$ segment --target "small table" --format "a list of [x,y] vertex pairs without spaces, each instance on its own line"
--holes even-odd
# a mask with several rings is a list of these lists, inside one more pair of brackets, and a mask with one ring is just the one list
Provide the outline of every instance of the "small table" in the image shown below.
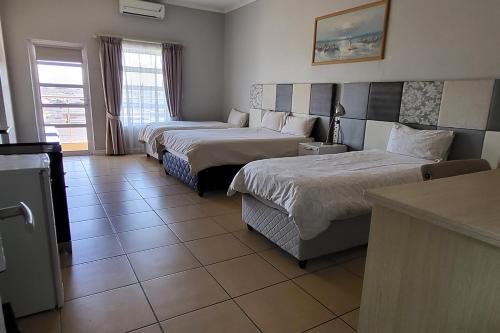
[[299,143],[298,152],[299,156],[310,155],[315,155],[334,154],[343,153],[347,151],[347,146],[342,144],[326,144],[322,142],[310,142],[308,143]]

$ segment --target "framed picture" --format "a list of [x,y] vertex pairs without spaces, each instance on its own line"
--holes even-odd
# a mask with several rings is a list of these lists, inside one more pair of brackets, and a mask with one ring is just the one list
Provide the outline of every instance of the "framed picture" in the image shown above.
[[319,17],[315,21],[315,29],[314,38],[313,57],[312,61],[313,65],[343,63],[367,61],[380,60],[384,58],[385,41],[390,4],[389,0],[383,0]]

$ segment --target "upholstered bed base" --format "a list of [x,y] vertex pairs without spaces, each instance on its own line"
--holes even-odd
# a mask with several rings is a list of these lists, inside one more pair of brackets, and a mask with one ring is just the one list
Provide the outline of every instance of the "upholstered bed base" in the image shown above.
[[190,168],[188,162],[166,151],[163,155],[163,165],[166,173],[178,179],[185,184],[192,188],[201,196],[207,191],[222,190],[227,190],[232,180],[238,171],[241,169],[242,165],[228,165],[209,168],[201,171],[194,175],[190,173]]
[[288,214],[275,205],[256,198],[250,195],[244,194],[242,206],[242,216],[245,223],[252,228],[248,228],[257,231],[274,243],[297,259],[303,266],[307,260],[324,255],[367,244],[369,232],[371,214],[365,215],[343,220],[333,221],[328,229],[315,238],[310,240],[302,240],[299,236],[298,229],[293,219],[288,216]]

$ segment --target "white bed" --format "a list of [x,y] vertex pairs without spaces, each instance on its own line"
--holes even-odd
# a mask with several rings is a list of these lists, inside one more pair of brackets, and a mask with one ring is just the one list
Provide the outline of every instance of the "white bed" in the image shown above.
[[229,188],[229,195],[237,192],[248,194],[268,201],[282,208],[296,222],[301,239],[308,240],[314,238],[327,229],[332,221],[345,219],[369,213],[371,209],[371,205],[364,196],[364,191],[373,188],[422,181],[420,167],[433,161],[388,152],[380,150],[369,150],[331,155],[308,156],[257,161],[247,164],[238,172]]
[[161,161],[162,156],[162,152],[164,148],[163,138],[163,134],[165,131],[178,130],[210,129],[222,129],[231,128],[236,126],[228,123],[213,121],[168,121],[166,122],[158,122],[147,124],[139,129],[138,140],[144,144],[144,150],[147,155],[157,158]]
[[194,174],[206,169],[213,167],[229,165],[243,165],[252,161],[270,158],[297,156],[299,143],[312,141],[313,138],[286,134],[265,128],[231,128],[229,129],[208,129],[192,131],[168,131],[163,134],[165,147],[168,152],[185,161],[189,164],[190,172]]

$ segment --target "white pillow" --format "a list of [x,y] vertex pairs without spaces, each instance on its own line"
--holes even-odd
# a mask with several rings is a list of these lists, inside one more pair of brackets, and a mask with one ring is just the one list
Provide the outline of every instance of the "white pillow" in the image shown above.
[[247,125],[249,116],[248,113],[240,112],[233,108],[230,113],[228,119],[228,123],[232,125],[234,125],[238,127],[244,127]]
[[287,113],[283,112],[267,111],[264,115],[262,119],[262,126],[263,128],[267,128],[276,131],[281,131],[285,123],[285,120],[287,116]]
[[452,142],[454,137],[453,131],[445,130],[417,130],[401,124],[394,124],[390,134],[387,151],[399,154],[406,155],[429,160],[441,161],[446,159]]
[[308,137],[309,137],[311,133],[317,118],[315,117],[305,117],[287,116],[285,124],[280,133]]

